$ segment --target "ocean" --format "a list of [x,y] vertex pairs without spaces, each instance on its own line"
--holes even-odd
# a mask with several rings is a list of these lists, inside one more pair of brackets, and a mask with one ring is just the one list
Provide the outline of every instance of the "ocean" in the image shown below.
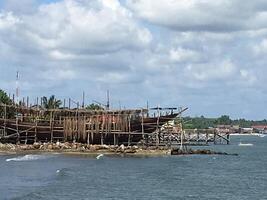
[[[162,156],[164,157],[133,157],[105,156],[98,158],[87,156],[74,156],[58,154],[22,155],[20,156],[16,155],[0,156],[0,199],[16,199],[31,200],[36,199],[40,200],[45,199],[57,200],[88,199],[92,200],[117,199],[145,200],[180,199],[203,199],[244,200],[257,199],[255,200],[267,199],[267,136],[263,138],[256,136],[231,136],[231,145],[220,145],[205,147],[213,150],[240,154],[237,156],[215,155]],[[243,143],[249,143],[254,146],[239,146],[240,141]]]

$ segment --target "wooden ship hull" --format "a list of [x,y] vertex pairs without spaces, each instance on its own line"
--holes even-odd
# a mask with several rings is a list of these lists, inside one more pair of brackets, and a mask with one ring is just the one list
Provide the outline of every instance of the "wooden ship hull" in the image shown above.
[[150,134],[158,130],[166,123],[179,115],[180,113],[175,113],[154,117],[144,117],[147,112],[143,110],[102,111],[91,112],[83,111],[74,111],[58,110],[54,111],[26,110],[19,110],[20,115],[16,119],[0,118],[0,129],[2,129],[4,133],[0,138],[2,141],[26,143],[43,142],[72,142],[74,141],[83,143],[94,144],[121,145],[119,144],[136,144],[146,137],[146,135]]

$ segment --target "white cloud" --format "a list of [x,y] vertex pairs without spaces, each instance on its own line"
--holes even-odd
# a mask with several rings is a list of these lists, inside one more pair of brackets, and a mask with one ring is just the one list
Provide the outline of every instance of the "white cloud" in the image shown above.
[[253,72],[243,69],[241,69],[240,72],[241,78],[245,81],[246,85],[252,85],[256,83],[257,79],[257,78],[254,74]]
[[54,69],[56,68],[52,69],[50,69],[40,74],[39,75],[38,77],[42,79],[52,81],[60,81],[58,82],[65,80],[71,80],[75,78],[76,78],[76,72],[71,69],[58,68]]
[[4,30],[3,31],[6,29],[8,29],[21,22],[20,21],[20,20],[10,12],[2,12],[4,13],[0,13],[0,30]]
[[15,26],[19,20],[23,23],[18,28],[20,32],[9,32],[13,35],[18,34],[22,37],[29,36],[34,44],[45,50],[62,51],[80,54],[93,54],[107,52],[112,52],[130,48],[139,49],[149,44],[152,39],[152,37],[148,29],[145,28],[138,25],[132,18],[131,12],[121,6],[117,0],[113,0],[108,2],[102,0],[94,1],[94,4],[90,4],[85,1],[67,0],[40,6],[36,13],[32,14],[24,14],[17,16],[11,14],[1,15],[0,28],[6,26]]
[[197,80],[200,81],[220,80],[225,80],[230,79],[235,75],[236,71],[236,67],[232,62],[228,60],[225,60],[221,61],[221,60],[216,63],[212,63],[198,64],[188,65],[185,70],[188,76],[188,77],[192,77]]
[[265,22],[267,17],[264,7],[266,10],[267,3],[261,0],[257,0],[244,3],[242,0],[200,0],[181,0],[177,1],[173,0],[128,0],[127,3],[128,7],[134,11],[138,16],[150,22],[168,27],[180,31],[199,31],[224,32],[240,30],[260,29],[267,26]]
[[253,50],[256,55],[263,55],[265,56],[267,52],[267,39],[263,39],[260,43],[256,43],[253,47]]
[[171,49],[169,53],[170,55],[170,59],[175,62],[185,62],[183,61],[191,62],[195,62],[201,59],[199,58],[201,57],[199,53],[195,51],[188,49],[178,48],[176,49]]
[[[37,96],[55,94],[63,98],[69,96],[78,99],[84,89],[88,95],[88,99],[104,98],[106,89],[110,89],[113,99],[123,100],[127,107],[143,106],[148,99],[151,105],[161,104],[178,106],[183,105],[189,105],[191,114],[198,113],[216,115],[220,113],[237,115],[245,105],[244,98],[248,92],[253,95],[260,98],[249,99],[255,110],[265,105],[264,100],[267,89],[265,85],[267,72],[265,55],[267,51],[266,2],[262,0],[257,0],[244,3],[240,0],[176,0],[159,0],[155,1],[149,0],[122,1],[116,0],[60,0],[49,3],[33,0],[2,0],[6,2],[0,12],[0,87],[12,93],[14,89],[14,82],[16,70],[21,71],[21,94],[25,96]],[[226,91],[229,96],[227,100],[222,98]],[[241,106],[232,106],[228,109],[229,103]],[[258,112],[254,116],[264,116]]]

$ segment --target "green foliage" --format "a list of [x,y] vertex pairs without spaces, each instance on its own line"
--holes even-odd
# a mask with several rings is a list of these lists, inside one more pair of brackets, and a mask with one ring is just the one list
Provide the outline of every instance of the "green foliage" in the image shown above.
[[12,104],[12,101],[4,91],[0,89],[0,103],[9,105]]
[[91,110],[104,110],[104,108],[99,105],[93,103],[89,105],[86,107],[86,109]]
[[222,116],[217,119],[216,118],[215,124],[218,125],[232,125],[232,121],[229,116],[225,115],[222,115]]
[[234,120],[230,119],[230,117],[226,115],[222,115],[221,117],[217,118],[205,118],[204,116],[198,117],[184,117],[183,120],[183,127],[186,129],[205,129],[211,127],[215,127],[218,125],[238,125],[241,127],[247,128],[252,126],[255,125],[267,125],[267,121],[266,119],[258,121],[249,120],[243,119],[236,119]]
[[49,100],[48,98],[44,96],[43,98],[42,96],[42,104],[45,109],[57,109],[61,106],[62,102],[61,100],[57,100],[55,97],[55,95],[53,95],[49,97]]
[[187,117],[183,118],[183,127],[186,129],[196,129],[194,128],[201,129],[205,129],[211,127],[213,127],[215,124],[216,119],[210,118],[206,118],[203,116],[199,117],[193,117],[195,118]]
[[[12,101],[4,91],[0,89],[0,104],[2,104],[11,105],[12,103]],[[6,109],[6,114],[7,117],[11,117],[14,116],[15,112],[15,109],[10,107],[8,107],[4,108],[6,107],[2,106],[0,108],[0,116],[4,116],[5,110]]]

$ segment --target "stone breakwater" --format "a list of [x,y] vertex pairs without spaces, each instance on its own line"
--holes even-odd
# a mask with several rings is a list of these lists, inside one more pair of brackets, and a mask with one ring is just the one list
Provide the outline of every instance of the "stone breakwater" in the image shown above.
[[171,150],[166,147],[145,147],[131,146],[119,145],[121,146],[113,145],[90,145],[79,143],[71,143],[67,142],[63,143],[56,142],[58,143],[45,143],[23,144],[4,144],[0,143],[0,150],[3,154],[3,152],[10,153],[21,153],[29,151],[44,152],[48,152],[83,153],[98,153],[119,154],[137,154],[166,155],[171,154]]
[[178,148],[158,147],[154,146],[144,147],[146,146],[139,147],[141,146],[127,146],[123,145],[123,144],[119,146],[115,145],[91,145],[79,143],[71,143],[67,142],[63,143],[58,142],[56,143],[45,143],[23,144],[9,144],[11,143],[4,144],[0,143],[0,153],[5,154],[34,152],[38,153],[39,152],[56,152],[70,154],[112,154],[116,155],[116,154],[139,155],[157,156],[164,155],[189,155],[193,154],[204,155],[238,155],[236,154],[230,154],[223,152],[217,152],[206,149],[191,149],[181,150]]

